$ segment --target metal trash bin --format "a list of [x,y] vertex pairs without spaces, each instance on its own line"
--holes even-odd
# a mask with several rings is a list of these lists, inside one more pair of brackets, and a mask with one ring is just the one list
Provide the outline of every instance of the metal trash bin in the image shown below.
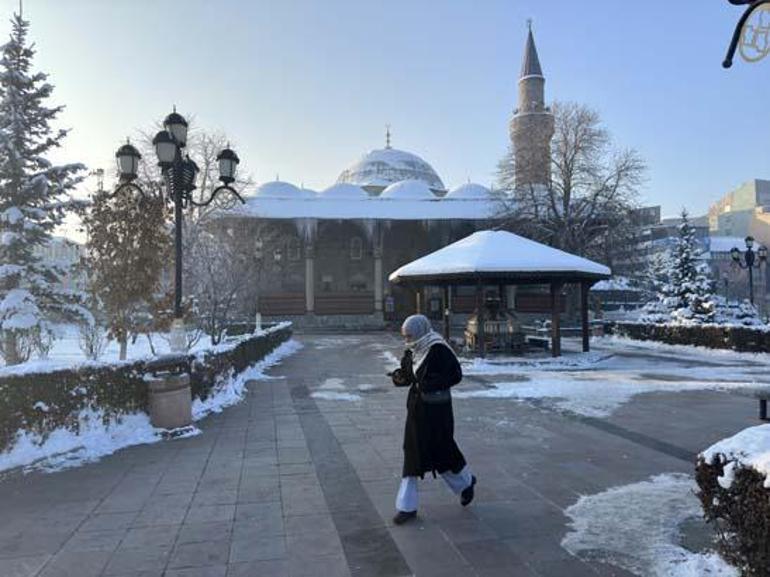
[[189,359],[183,355],[168,355],[149,362],[146,367],[150,374],[144,376],[148,386],[149,412],[152,425],[157,428],[172,430],[189,426],[192,422],[192,397],[189,370]]

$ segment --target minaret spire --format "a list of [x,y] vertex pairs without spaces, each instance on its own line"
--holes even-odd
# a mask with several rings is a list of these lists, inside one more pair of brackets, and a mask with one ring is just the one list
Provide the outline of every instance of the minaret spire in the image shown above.
[[386,124],[386,143],[385,147],[386,149],[390,149],[392,148],[391,143],[391,137],[390,124]]
[[518,104],[510,125],[510,134],[515,155],[515,179],[517,188],[533,185],[548,185],[550,181],[550,143],[554,133],[554,119],[545,101],[545,79],[536,48],[532,28],[532,20],[527,20],[527,34],[522,63],[521,73],[518,83]]
[[532,19],[528,19],[527,23],[528,27],[528,33],[525,48],[520,78],[524,78],[530,76],[543,76],[543,72],[540,63],[532,31]]

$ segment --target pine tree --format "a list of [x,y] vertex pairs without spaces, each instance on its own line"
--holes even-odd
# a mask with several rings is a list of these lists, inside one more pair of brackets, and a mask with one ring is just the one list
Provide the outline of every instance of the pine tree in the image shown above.
[[700,249],[697,244],[695,228],[690,224],[686,210],[681,213],[682,222],[679,226],[679,237],[674,248],[671,276],[672,291],[670,296],[674,299],[674,307],[673,318],[680,321],[699,323],[713,322],[715,309],[712,283],[710,277],[707,264],[703,261]]
[[687,212],[683,210],[681,216],[682,220],[678,230],[679,235],[667,258],[662,259],[663,267],[656,270],[655,274],[661,282],[657,287],[657,298],[643,308],[640,318],[643,322],[666,323],[684,323],[693,324],[711,323],[716,321],[715,311],[716,305],[708,267],[702,258],[695,234],[695,228],[690,224]]
[[112,197],[100,190],[94,197],[90,212],[82,219],[88,236],[86,265],[89,275],[90,290],[99,301],[108,326],[108,337],[117,340],[120,345],[120,359],[126,359],[128,342],[150,326],[157,304],[164,299],[161,284],[164,267],[168,262],[171,248],[170,236],[166,227],[167,213],[162,199],[122,193]]
[[27,39],[29,23],[16,13],[12,20],[12,30],[9,42],[0,49],[0,351],[7,364],[17,364],[27,359],[30,351],[26,344],[35,335],[50,329],[49,321],[55,315],[65,313],[86,313],[74,303],[76,295],[65,293],[59,282],[64,271],[59,267],[42,262],[35,249],[47,243],[67,212],[76,209],[79,204],[68,195],[82,178],[78,173],[85,168],[79,164],[55,166],[45,158],[51,150],[60,146],[68,131],[52,128],[51,124],[62,110],[61,106],[47,107],[43,104],[51,95],[53,87],[47,80],[47,74],[32,71],[32,61],[35,51]]

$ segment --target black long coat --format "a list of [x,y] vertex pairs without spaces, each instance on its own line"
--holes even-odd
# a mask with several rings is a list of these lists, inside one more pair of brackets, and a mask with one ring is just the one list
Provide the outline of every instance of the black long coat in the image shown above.
[[[462,375],[460,364],[454,354],[444,344],[434,344],[419,369],[413,377],[405,380],[394,377],[394,383],[398,386],[409,386],[403,447],[404,451],[403,476],[422,477],[426,473],[442,473],[448,471],[459,473],[466,465],[465,459],[454,439],[454,419],[449,388],[461,381]],[[421,393],[429,394],[438,391],[446,391],[446,402],[425,402]]]

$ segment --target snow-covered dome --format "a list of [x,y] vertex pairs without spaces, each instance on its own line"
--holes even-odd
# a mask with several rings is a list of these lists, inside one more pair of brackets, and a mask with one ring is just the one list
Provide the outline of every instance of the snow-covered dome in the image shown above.
[[419,180],[423,182],[431,189],[435,191],[445,191],[445,186],[433,168],[420,157],[408,152],[387,147],[383,149],[372,150],[351,166],[342,172],[337,180],[338,183],[349,183],[364,187],[368,186],[385,187],[397,182],[408,180]]
[[364,199],[369,198],[368,193],[358,186],[346,183],[337,183],[325,189],[319,193],[319,196],[323,198],[350,199]]
[[492,195],[491,191],[487,188],[481,185],[474,183],[466,183],[455,188],[448,192],[445,198],[448,199],[472,199],[485,200],[489,199]]
[[289,198],[293,199],[304,198],[311,198],[315,196],[315,192],[305,189],[301,189],[287,182],[277,180],[264,183],[257,187],[252,195],[253,197],[274,198]]
[[429,200],[438,198],[431,192],[429,187],[424,181],[411,179],[412,180],[404,180],[390,185],[381,193],[380,198],[387,199],[414,200]]

